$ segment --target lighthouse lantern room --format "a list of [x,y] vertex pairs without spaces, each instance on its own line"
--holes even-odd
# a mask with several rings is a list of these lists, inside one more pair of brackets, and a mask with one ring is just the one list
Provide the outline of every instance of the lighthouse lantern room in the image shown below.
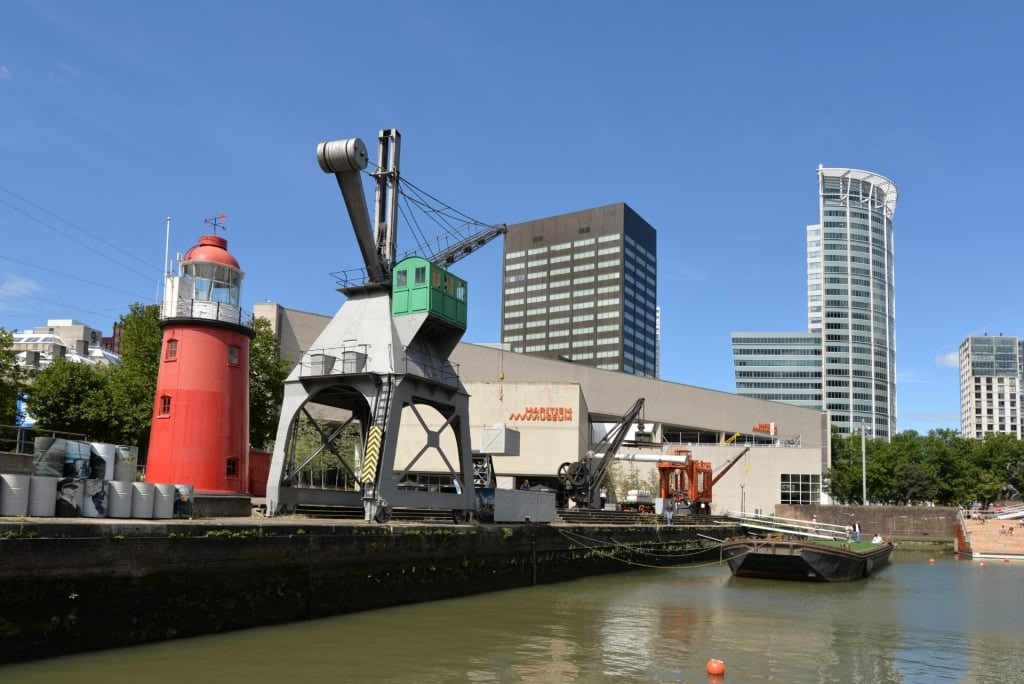
[[244,493],[248,490],[249,390],[249,347],[255,332],[242,318],[240,297],[243,274],[235,257],[227,251],[227,240],[215,233],[223,216],[206,222],[213,226],[213,234],[203,235],[179,262],[178,274],[166,276],[160,319],[162,334],[161,353],[145,478],[148,483],[192,484],[197,492]]

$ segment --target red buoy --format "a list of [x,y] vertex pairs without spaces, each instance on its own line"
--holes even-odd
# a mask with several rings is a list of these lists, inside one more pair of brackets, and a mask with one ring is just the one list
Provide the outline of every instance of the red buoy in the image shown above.
[[933,564],[935,563],[935,559],[933,558],[929,558],[929,564]]
[[725,665],[723,661],[718,659],[710,659],[707,664],[707,673],[711,675],[723,675],[725,672]]

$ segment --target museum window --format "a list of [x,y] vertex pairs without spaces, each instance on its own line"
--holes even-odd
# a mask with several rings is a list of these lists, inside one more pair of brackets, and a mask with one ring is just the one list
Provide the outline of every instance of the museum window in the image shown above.
[[820,503],[821,476],[817,474],[780,474],[780,503],[797,505],[816,504]]

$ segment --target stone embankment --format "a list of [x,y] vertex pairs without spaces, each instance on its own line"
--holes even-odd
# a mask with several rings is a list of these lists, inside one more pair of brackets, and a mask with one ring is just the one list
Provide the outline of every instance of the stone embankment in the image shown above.
[[379,525],[353,521],[242,518],[216,521],[112,521],[25,519],[0,519],[0,663],[19,661],[318,618],[365,610],[560,581],[641,568],[719,561],[718,545],[708,539],[737,533],[710,520],[678,525],[572,525],[568,524],[464,525],[409,523]]

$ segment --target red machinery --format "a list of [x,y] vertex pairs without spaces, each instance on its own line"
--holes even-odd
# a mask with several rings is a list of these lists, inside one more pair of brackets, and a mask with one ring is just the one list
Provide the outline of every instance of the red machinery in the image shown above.
[[751,449],[747,448],[727,462],[717,475],[714,475],[710,462],[691,459],[691,451],[677,447],[672,453],[675,457],[684,456],[684,460],[660,460],[657,465],[659,476],[659,497],[667,498],[673,495],[681,507],[690,509],[691,513],[710,514],[713,497],[713,486]]

